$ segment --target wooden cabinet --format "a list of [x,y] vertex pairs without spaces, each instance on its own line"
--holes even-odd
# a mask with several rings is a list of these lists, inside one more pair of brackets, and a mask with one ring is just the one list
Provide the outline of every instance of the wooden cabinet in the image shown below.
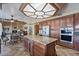
[[54,22],[54,29],[58,31],[60,28],[59,18],[58,20],[57,18]]
[[24,45],[25,49],[29,50],[29,41],[26,37],[26,39],[24,39]]
[[60,27],[65,27],[66,25],[66,21],[64,17],[62,17],[60,21]]
[[75,15],[74,19],[75,17],[74,24],[74,48],[77,50],[79,50],[79,13],[75,14]]
[[32,55],[36,56],[40,55],[38,56],[44,56],[45,54],[45,46],[42,44],[35,42],[34,43],[33,47],[34,49],[34,54]]
[[[51,37],[55,37],[56,38],[60,37],[60,28],[65,27],[65,28],[68,27],[73,27],[74,31],[73,29],[74,33],[74,35],[76,35],[74,39],[74,36],[73,38],[73,43],[71,44],[72,43],[62,42],[60,40],[62,39],[59,40],[60,42],[60,46],[61,45],[71,48],[76,48],[74,49],[79,50],[79,34],[78,34],[79,32],[79,13],[76,14],[65,16],[55,19],[50,20],[51,32]],[[75,33],[76,31],[78,35],[77,36]],[[43,22],[42,24],[44,24]],[[49,25],[49,24],[48,23],[48,25]]]
[[33,41],[31,40],[29,40],[29,51],[30,55],[33,55]]
[[[65,16],[61,18],[60,23],[60,28],[65,28],[72,27],[73,29],[73,19],[74,19],[73,15],[67,15],[69,16]],[[65,46],[71,48],[73,48],[73,43],[65,42],[66,41],[61,41],[61,38],[60,40],[60,45]],[[73,38],[72,37],[72,39],[73,39]]]
[[66,26],[73,27],[73,15],[66,17]]
[[24,45],[25,49],[29,51],[30,55],[33,55],[33,41],[32,41],[27,38],[25,39],[24,40]]
[[40,23],[40,27],[44,26],[48,26],[46,25],[50,26],[50,36],[53,37],[58,38],[59,37],[59,33],[60,25],[59,19],[55,19],[55,20],[46,21],[40,22],[43,24],[41,25]]
[[54,19],[56,20],[52,20],[51,23],[51,29],[55,30],[59,30],[60,26],[59,19]]
[[55,47],[55,43],[54,42],[47,45],[44,45],[40,43],[36,42],[35,42],[33,46],[34,50],[33,52],[35,53],[32,55],[37,56],[56,56],[57,55],[56,52]]
[[46,26],[47,25],[47,21],[43,21],[42,24],[42,26]]
[[51,29],[50,34],[51,37],[54,37],[53,33],[54,35],[54,21],[51,20],[51,26],[50,24]]
[[79,13],[77,14],[75,14],[75,30],[79,30]]
[[[44,44],[37,41],[34,41],[34,39],[32,40],[29,39],[29,37],[27,41],[27,37],[24,43],[25,44],[27,45],[23,46],[29,51],[30,55],[35,56],[56,56],[57,55],[56,52],[55,47],[56,45],[55,46],[57,39],[47,44]],[[38,40],[38,39],[37,38],[37,40]],[[28,42],[30,43],[27,43]]]
[[68,15],[70,16],[65,16],[61,18],[60,22],[60,26],[63,27],[73,27],[73,15]]
[[74,49],[78,50],[79,52],[79,36],[76,36],[75,34],[74,41]]
[[51,26],[51,21],[49,21],[48,20],[47,25]]
[[51,23],[50,27],[51,25],[51,30],[54,30],[54,20],[52,21],[51,19]]
[[59,19],[56,19],[52,21],[51,26],[51,37],[59,38],[59,32],[60,26]]

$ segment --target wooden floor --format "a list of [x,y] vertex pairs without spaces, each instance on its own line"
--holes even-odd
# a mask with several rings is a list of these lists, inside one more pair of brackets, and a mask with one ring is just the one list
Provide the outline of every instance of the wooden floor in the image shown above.
[[[8,44],[5,46],[6,45],[2,44],[2,50],[0,55],[3,56],[30,56],[28,51],[25,51],[25,50],[23,46],[23,42],[19,42],[19,43],[14,45]],[[67,48],[57,45],[56,47],[56,51],[58,56],[79,56],[79,51],[77,51]]]

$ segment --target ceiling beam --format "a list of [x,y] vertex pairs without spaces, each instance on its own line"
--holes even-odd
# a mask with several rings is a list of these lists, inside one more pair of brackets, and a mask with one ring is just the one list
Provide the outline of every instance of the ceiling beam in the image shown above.
[[46,7],[48,3],[46,3],[42,10]]
[[23,10],[26,6],[28,3],[22,3],[19,9],[20,11],[24,11]]

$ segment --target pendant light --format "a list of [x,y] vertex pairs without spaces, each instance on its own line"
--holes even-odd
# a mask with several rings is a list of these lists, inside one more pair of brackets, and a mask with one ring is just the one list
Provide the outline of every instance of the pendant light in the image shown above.
[[11,22],[14,22],[13,17],[13,15],[11,15],[12,19],[11,17]]

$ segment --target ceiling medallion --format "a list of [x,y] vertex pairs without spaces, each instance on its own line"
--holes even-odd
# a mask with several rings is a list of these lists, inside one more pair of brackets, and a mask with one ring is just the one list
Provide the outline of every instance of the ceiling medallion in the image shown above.
[[42,11],[38,12],[34,12],[36,13],[34,14],[39,16],[40,15],[44,15],[44,12],[40,12]]

